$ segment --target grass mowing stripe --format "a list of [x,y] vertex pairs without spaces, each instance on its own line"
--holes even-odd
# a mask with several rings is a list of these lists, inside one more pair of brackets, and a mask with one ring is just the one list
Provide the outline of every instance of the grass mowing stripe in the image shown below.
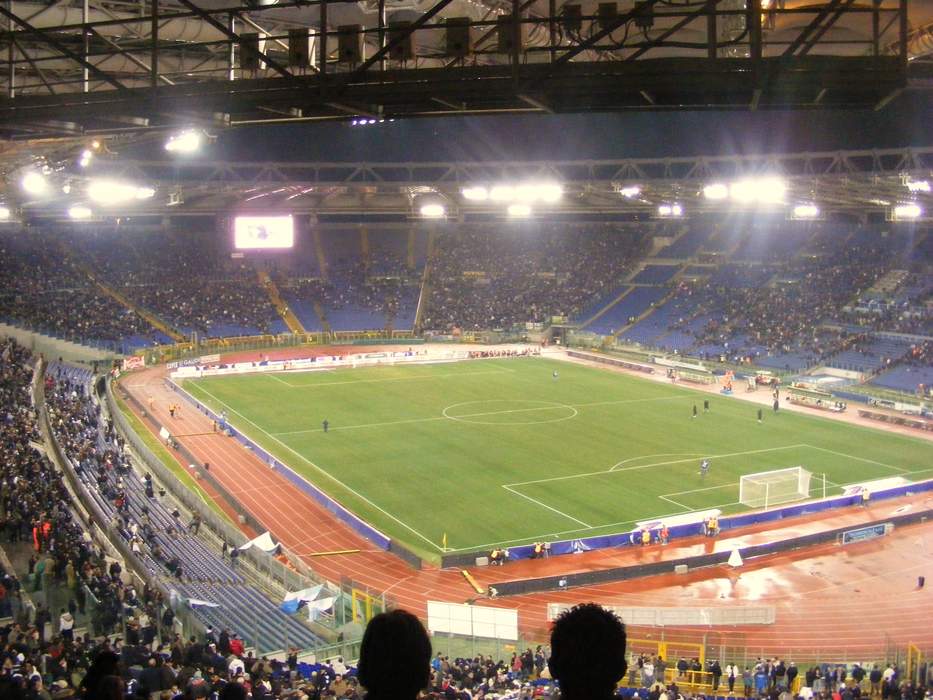
[[[690,486],[703,487],[738,482],[742,475],[799,464],[835,483],[862,483],[894,474],[926,470],[933,461],[933,443],[787,411],[756,419],[756,404],[544,358],[479,360],[457,366],[451,364],[340,369],[340,375],[296,374],[281,378],[294,383],[342,381],[337,392],[299,391],[254,374],[186,380],[198,397],[202,387],[239,414],[237,422],[252,432],[258,443],[383,532],[416,548],[424,539],[433,545],[422,549],[435,557],[446,531],[449,549],[459,551],[508,542],[529,542],[564,534],[574,536],[610,534],[629,523],[650,520],[667,510],[716,508],[720,490],[738,499],[728,487],[685,495],[669,495]],[[714,468],[706,483],[692,477],[702,456],[714,456]],[[711,410],[692,419],[692,406],[710,399]],[[447,413],[468,416],[459,422],[442,418],[443,409],[458,404]],[[748,509],[733,502],[724,509],[732,514]],[[558,423],[544,420],[577,412]],[[320,430],[324,418],[330,422],[329,435]],[[516,498],[502,484],[528,497]]]
[[258,425],[202,387],[199,387],[201,391],[234,414],[240,417],[262,433],[320,473],[330,479],[355,496],[381,512],[426,542],[439,551],[443,551],[442,548],[419,532],[392,514],[384,510],[367,498],[348,486],[325,470],[320,467],[309,459],[269,433]]
[[911,471],[906,469],[874,460],[866,459],[845,453],[811,445],[807,446],[813,449],[829,453],[855,460],[864,462],[880,466],[897,471],[903,474],[913,473]]
[[[406,377],[350,380],[331,382],[323,382],[303,384],[294,384],[281,379],[277,375],[283,373],[263,373],[291,388],[300,389],[347,385],[352,384],[380,383],[410,381],[420,381],[428,379],[447,378],[455,378],[469,376],[496,374],[514,371],[502,368],[504,369],[488,370],[472,372],[457,372],[439,375],[426,375],[422,377]],[[312,373],[316,374],[326,370],[310,370],[306,372],[298,372],[298,374],[307,374]],[[353,371],[344,369],[342,370],[331,370],[336,372]],[[296,373],[288,372],[289,376]]]
[[592,528],[592,526],[585,522],[563,512],[527,495],[510,488],[509,486],[505,485],[501,487],[516,495],[526,499],[559,515],[571,520],[587,528]]
[[[505,485],[512,486],[518,486],[583,478],[593,476],[640,470],[647,468],[687,463],[696,461],[695,457],[688,459],[675,460],[630,466],[616,469],[616,464],[608,470],[604,470],[570,475],[511,483]],[[709,459],[720,459],[730,457],[764,453],[797,448],[806,447],[803,443],[785,446],[714,455],[710,455]]]

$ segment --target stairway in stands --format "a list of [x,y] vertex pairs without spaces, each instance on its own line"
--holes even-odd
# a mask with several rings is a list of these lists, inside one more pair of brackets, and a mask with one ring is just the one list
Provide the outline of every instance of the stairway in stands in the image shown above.
[[183,342],[187,339],[182,333],[170,325],[163,319],[133,301],[123,294],[100,279],[94,271],[82,264],[78,263],[79,268],[83,270],[101,291],[125,307],[133,311],[155,328],[171,338],[174,342]]
[[258,279],[260,284],[266,291],[274,307],[289,329],[292,333],[304,335],[307,331],[282,297],[277,286],[271,278],[266,270],[258,270]]

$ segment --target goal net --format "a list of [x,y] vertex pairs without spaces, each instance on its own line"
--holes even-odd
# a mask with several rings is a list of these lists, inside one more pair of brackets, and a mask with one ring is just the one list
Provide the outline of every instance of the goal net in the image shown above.
[[808,498],[810,489],[811,473],[800,466],[745,475],[740,478],[740,490],[739,499],[742,504],[752,508],[766,508],[785,503]]

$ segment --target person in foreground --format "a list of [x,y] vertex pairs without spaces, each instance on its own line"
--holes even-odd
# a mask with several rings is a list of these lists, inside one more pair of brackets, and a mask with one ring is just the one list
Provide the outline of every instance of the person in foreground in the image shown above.
[[395,610],[374,616],[367,626],[361,643],[358,667],[358,679],[367,691],[366,700],[414,700],[428,685],[430,678],[431,643],[423,625],[415,616],[405,610]]
[[553,677],[559,681],[561,700],[604,700],[614,696],[617,683],[626,674],[626,634],[624,624],[615,614],[593,603],[575,606],[561,614],[554,623],[551,635],[551,656],[547,664]]

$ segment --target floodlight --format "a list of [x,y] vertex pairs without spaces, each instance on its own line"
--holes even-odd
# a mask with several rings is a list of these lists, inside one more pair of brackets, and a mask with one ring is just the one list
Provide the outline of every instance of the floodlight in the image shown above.
[[658,207],[658,215],[662,217],[680,217],[684,213],[681,205],[677,203],[671,204],[663,204]]
[[520,203],[513,203],[508,206],[507,212],[510,217],[517,218],[524,218],[530,216],[531,212],[531,208],[528,204]]
[[150,187],[138,186],[134,184],[102,179],[100,180],[92,180],[87,189],[87,195],[91,200],[104,205],[124,203],[133,200],[142,200],[152,198],[156,191]]
[[819,215],[819,208],[814,204],[809,203],[805,204],[800,204],[795,206],[793,210],[793,217],[797,219],[816,219]]
[[715,183],[706,186],[703,191],[705,199],[720,200],[727,198],[729,195],[729,190],[728,186],[722,183]]
[[34,171],[30,171],[24,175],[21,181],[21,185],[24,191],[29,194],[38,196],[42,195],[47,191],[48,185],[46,178],[41,173]]
[[894,208],[894,219],[916,219],[920,217],[922,213],[922,210],[920,206],[914,203],[906,204],[899,205]]
[[486,187],[480,186],[472,186],[461,189],[461,194],[465,199],[473,201],[486,201],[489,197],[489,192]]
[[6,206],[0,205],[0,221],[5,221],[10,219],[11,213],[10,209]]
[[89,219],[92,215],[91,209],[82,205],[75,205],[68,209],[69,218],[76,220],[82,220]]
[[504,185],[497,185],[492,187],[489,193],[490,199],[495,202],[501,202],[514,201],[516,197],[515,190],[512,186]]
[[561,185],[556,183],[543,183],[538,186],[537,191],[538,199],[543,202],[548,203],[556,203],[563,197],[563,189]]
[[641,192],[641,188],[636,185],[632,186],[628,186],[620,189],[619,192],[622,196],[630,199],[638,196]]
[[85,149],[82,153],[79,162],[80,167],[85,168],[90,164],[93,154],[91,150]]
[[426,218],[441,218],[445,216],[446,212],[444,206],[438,203],[431,203],[420,206],[420,211],[421,215]]
[[165,150],[169,152],[178,153],[192,153],[198,151],[202,145],[204,136],[203,132],[193,129],[189,129],[170,136],[165,145]]
[[783,180],[777,177],[762,177],[741,180],[733,183],[730,188],[730,195],[732,199],[742,203],[779,203],[783,201],[788,186]]
[[512,188],[512,200],[520,202],[535,202],[538,198],[538,188],[535,184],[523,183]]
[[919,192],[930,193],[931,191],[931,186],[929,181],[925,180],[921,181],[908,181],[906,185],[909,191],[915,193]]

